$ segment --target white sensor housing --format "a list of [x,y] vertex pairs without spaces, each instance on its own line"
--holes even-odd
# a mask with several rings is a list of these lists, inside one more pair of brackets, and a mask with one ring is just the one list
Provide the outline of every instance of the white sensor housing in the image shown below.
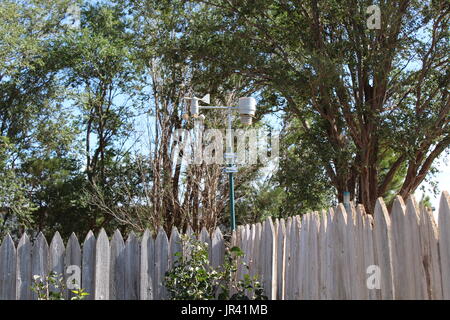
[[256,110],[256,102],[255,98],[251,97],[243,97],[239,99],[239,106],[238,108],[240,115],[241,122],[245,125],[251,125],[252,123],[252,118],[254,117]]

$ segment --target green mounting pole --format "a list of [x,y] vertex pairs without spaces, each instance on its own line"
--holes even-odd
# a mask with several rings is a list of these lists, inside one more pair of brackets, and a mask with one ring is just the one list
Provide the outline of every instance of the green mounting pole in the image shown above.
[[235,207],[235,203],[234,186],[234,177],[232,172],[230,172],[229,175],[229,188],[230,208],[230,217],[231,231],[235,231],[236,229]]
[[234,172],[237,172],[236,168],[234,164],[233,141],[232,128],[232,108],[228,108],[228,131],[227,151],[225,156],[227,159],[228,164],[228,168],[226,168],[226,172],[228,172],[229,176],[229,194],[230,218],[230,226],[232,232],[236,230],[235,204],[234,183]]

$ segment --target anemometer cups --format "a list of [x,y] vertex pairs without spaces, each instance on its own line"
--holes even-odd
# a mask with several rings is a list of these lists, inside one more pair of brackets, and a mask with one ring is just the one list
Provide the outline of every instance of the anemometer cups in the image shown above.
[[252,118],[254,117],[256,110],[256,102],[255,98],[251,97],[243,97],[239,99],[239,105],[238,109],[240,115],[241,123],[245,125],[251,125],[252,123]]

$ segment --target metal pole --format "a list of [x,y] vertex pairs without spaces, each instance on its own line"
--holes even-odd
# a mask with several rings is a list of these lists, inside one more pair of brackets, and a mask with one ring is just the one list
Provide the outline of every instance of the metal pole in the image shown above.
[[230,188],[229,192],[230,200],[230,217],[231,231],[235,231],[236,229],[235,209],[235,205],[234,200],[235,202],[234,195],[234,178],[233,173],[229,173],[229,180]]
[[[231,231],[237,230],[236,229],[235,206],[234,183],[234,179],[233,172],[229,172],[229,196],[230,200],[229,204],[230,208],[230,223]],[[232,123],[232,112],[231,108],[228,108],[228,141],[227,152],[229,155],[233,154],[233,146]],[[234,157],[229,159],[228,167],[233,167]]]

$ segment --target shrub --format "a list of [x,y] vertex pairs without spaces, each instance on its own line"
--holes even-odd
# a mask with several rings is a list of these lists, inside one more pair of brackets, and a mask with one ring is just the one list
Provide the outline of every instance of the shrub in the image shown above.
[[[181,237],[181,241],[184,254],[180,252],[174,254],[177,258],[171,270],[166,273],[165,282],[166,287],[172,300],[211,300],[215,299],[226,300],[264,300],[268,298],[263,295],[263,289],[256,276],[251,278],[247,273],[242,280],[238,280],[236,275],[237,269],[238,258],[242,258],[244,254],[240,248],[234,247],[227,249],[223,265],[213,269],[209,264],[208,248],[207,244],[185,235]],[[244,263],[244,269],[249,267]]]
[[[35,292],[38,296],[38,300],[65,300],[64,296],[64,292],[66,288],[63,280],[63,276],[52,271],[48,276],[44,277],[37,275],[33,275],[33,284],[31,290]],[[90,294],[86,292],[82,288],[76,289],[70,291],[76,295],[69,300],[82,300]]]

